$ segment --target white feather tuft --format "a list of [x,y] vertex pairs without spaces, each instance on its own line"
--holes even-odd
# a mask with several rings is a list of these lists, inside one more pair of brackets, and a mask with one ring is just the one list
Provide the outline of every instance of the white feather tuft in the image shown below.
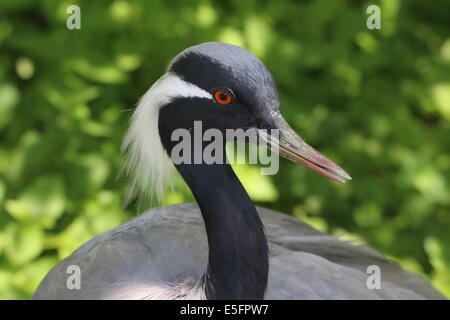
[[131,123],[123,141],[122,150],[127,154],[126,163],[124,168],[127,175],[131,176],[131,183],[126,200],[128,202],[138,195],[140,201],[146,196],[156,195],[157,199],[161,200],[164,194],[166,187],[172,183],[172,174],[174,167],[162,145],[158,128],[159,110],[176,98],[189,97],[196,97],[213,99],[212,95],[208,92],[191,83],[185,81],[171,71],[164,75],[156,82],[152,86],[140,100],[131,118]]

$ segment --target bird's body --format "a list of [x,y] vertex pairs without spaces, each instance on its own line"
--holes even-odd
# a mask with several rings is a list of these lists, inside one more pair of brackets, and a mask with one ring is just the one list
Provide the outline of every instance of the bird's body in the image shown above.
[[[225,143],[231,141],[251,142],[263,146],[332,180],[343,183],[351,178],[344,170],[311,147],[295,133],[282,116],[275,82],[271,74],[258,58],[243,48],[213,41],[186,49],[174,58],[167,72],[144,95],[134,113],[124,143],[124,149],[127,153],[127,172],[133,176],[131,190],[143,192],[150,190],[161,195],[170,170],[174,166],[191,190],[198,204],[165,207],[152,210],[129,222],[91,240],[52,270],[43,281],[34,295],[35,299],[65,298],[88,299],[102,298],[121,299],[335,299],[401,299],[440,298],[439,294],[421,279],[402,270],[369,248],[353,245],[325,235],[294,219],[265,209],[257,210],[226,158]],[[367,269],[370,265],[379,267],[382,289],[369,289]],[[67,287],[69,265],[78,267],[81,281],[81,289]],[[198,142],[189,138],[199,121],[205,131],[214,132],[209,138]],[[243,136],[227,137],[229,130],[234,132],[245,131],[254,132],[254,139],[248,140]],[[179,152],[181,133],[188,136],[186,147]],[[214,159],[204,157],[214,141]]]
[[[182,204],[153,209],[118,227],[96,237],[85,244],[73,254],[58,264],[44,279],[34,295],[33,299],[206,299],[200,281],[208,261],[208,249],[206,233],[200,210],[196,204]],[[421,277],[403,270],[396,264],[386,259],[379,253],[367,247],[353,244],[322,233],[304,223],[286,215],[262,208],[257,208],[266,230],[270,253],[270,268],[265,299],[439,299],[443,297]],[[66,284],[68,277],[66,270],[71,265],[77,265],[81,270],[81,289],[68,290]],[[366,269],[372,265],[379,266],[381,271],[381,289],[369,289],[366,282],[371,275]]]

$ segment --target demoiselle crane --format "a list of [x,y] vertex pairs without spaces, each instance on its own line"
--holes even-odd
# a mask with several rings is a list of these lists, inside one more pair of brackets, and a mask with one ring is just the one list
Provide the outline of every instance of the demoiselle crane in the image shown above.
[[[173,205],[153,209],[120,226],[93,238],[53,268],[42,281],[33,295],[34,299],[326,299],[442,299],[442,295],[420,277],[402,269],[379,253],[365,246],[356,245],[322,233],[291,217],[263,208],[256,208],[228,163],[201,163],[176,163],[175,167],[192,191],[197,203]],[[277,147],[279,154],[335,181],[342,182],[351,178],[344,170],[306,144],[289,126],[280,112],[276,86],[273,77],[260,60],[243,48],[225,43],[211,42],[187,48],[174,58],[167,72],[147,92],[140,101],[134,113],[123,147],[128,153],[128,170],[134,177],[132,186],[136,189],[162,192],[170,170],[174,166],[169,157],[176,145],[171,133],[180,128],[191,130],[195,121],[201,121],[204,128],[214,128],[222,132],[226,129],[280,129],[279,140],[266,137],[260,140],[270,147]],[[80,269],[80,286],[76,289],[67,287],[68,269],[71,265]],[[380,287],[376,288],[368,287],[368,266],[376,266],[380,271]]]

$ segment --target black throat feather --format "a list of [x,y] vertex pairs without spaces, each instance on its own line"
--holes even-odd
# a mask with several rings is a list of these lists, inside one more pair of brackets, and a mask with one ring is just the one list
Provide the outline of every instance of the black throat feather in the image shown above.
[[[229,164],[180,164],[175,166],[190,188],[200,208],[205,224],[208,239],[209,253],[207,269],[202,279],[207,299],[263,299],[267,283],[269,267],[269,258],[268,247],[263,225],[255,207],[250,198]],[[170,141],[171,133],[175,128],[179,128],[185,120],[175,104],[161,109],[159,119],[159,130],[162,143],[169,155],[176,142]],[[225,154],[225,146],[222,154]]]

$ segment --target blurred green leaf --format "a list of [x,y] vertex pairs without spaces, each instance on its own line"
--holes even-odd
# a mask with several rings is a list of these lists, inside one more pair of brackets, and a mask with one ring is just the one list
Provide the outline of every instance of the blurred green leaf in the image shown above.
[[19,93],[16,87],[10,84],[2,84],[0,87],[0,130],[11,120],[13,114],[13,110],[17,103],[19,99]]
[[12,265],[21,265],[29,262],[40,254],[43,247],[44,234],[42,229],[37,225],[25,225],[9,224],[5,231],[3,238],[4,244],[4,252],[7,259]]
[[65,194],[63,180],[57,176],[45,176],[37,179],[19,195],[18,199],[6,201],[5,207],[9,214],[22,223],[28,223],[33,222],[37,225],[41,225],[47,228],[51,228],[54,224],[56,220],[63,212],[65,208]]

